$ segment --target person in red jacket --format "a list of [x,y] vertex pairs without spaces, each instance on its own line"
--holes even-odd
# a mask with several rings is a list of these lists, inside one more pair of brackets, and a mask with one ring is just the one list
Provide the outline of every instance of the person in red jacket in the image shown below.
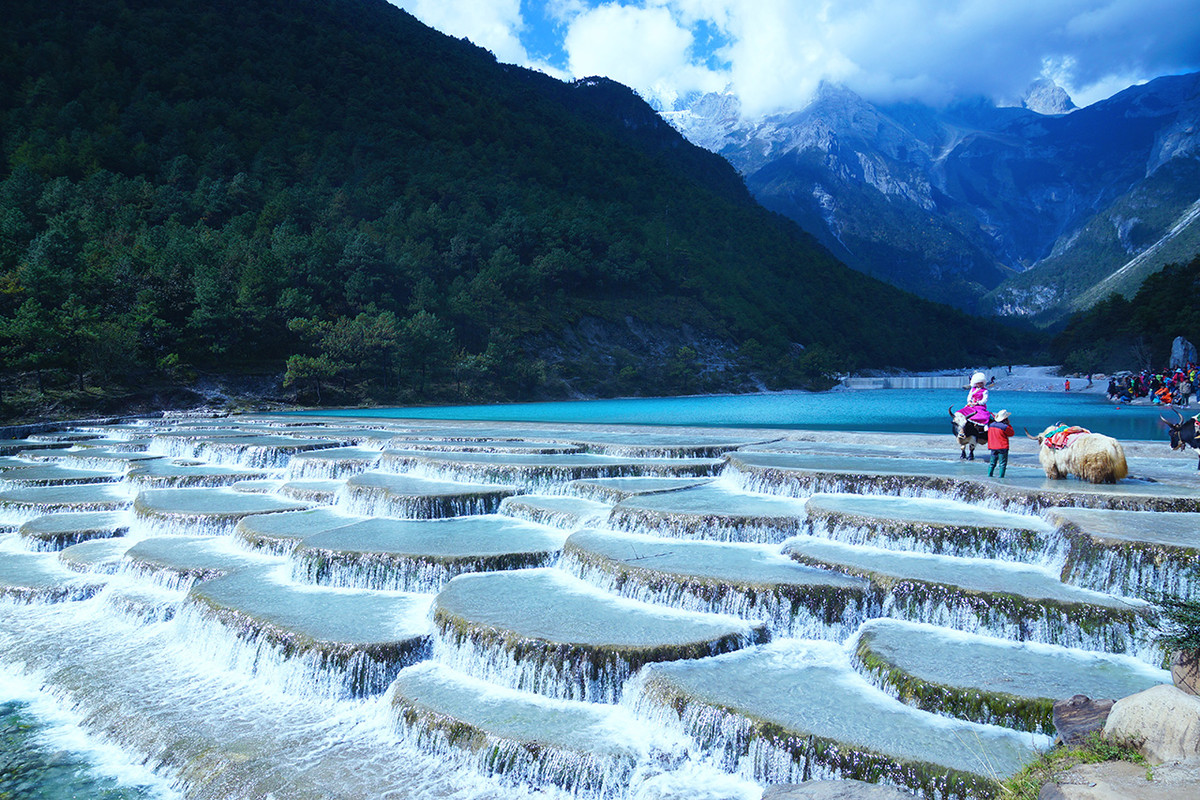
[[999,474],[994,477],[1004,478],[1007,466],[1009,451],[1009,440],[1015,432],[1012,426],[1008,421],[1010,413],[1005,409],[1001,409],[995,416],[993,421],[987,425],[988,439],[988,448],[991,454],[988,476],[992,477],[998,466]]

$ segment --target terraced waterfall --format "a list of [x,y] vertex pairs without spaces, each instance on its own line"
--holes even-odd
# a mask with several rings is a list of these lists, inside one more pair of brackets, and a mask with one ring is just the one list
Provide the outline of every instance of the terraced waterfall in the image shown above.
[[86,427],[0,445],[0,673],[33,682],[75,716],[84,731],[157,771],[185,798],[363,799],[552,797],[757,799],[766,784],[846,776],[904,787],[928,798],[985,798],[1052,741],[1051,703],[1074,694],[1118,698],[1170,680],[1154,642],[1153,591],[1200,594],[1200,487],[1191,457],[1176,457],[1161,443],[1129,443],[1135,477],[1109,488],[1044,479],[1031,451],[1015,450],[1006,480],[989,480],[983,463],[960,463],[948,437],[907,435],[888,448],[836,434],[650,429],[249,417]]

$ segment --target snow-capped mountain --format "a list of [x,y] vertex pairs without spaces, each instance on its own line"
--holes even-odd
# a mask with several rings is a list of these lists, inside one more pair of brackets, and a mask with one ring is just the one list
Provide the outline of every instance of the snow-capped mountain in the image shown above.
[[[919,294],[972,310],[1055,319],[1077,308],[1094,285],[1130,292],[1156,267],[1200,252],[1200,225],[1192,207],[1200,198],[1200,73],[1161,78],[1080,110],[1052,81],[1040,81],[1031,86],[1020,107],[1000,107],[981,99],[941,109],[916,104],[874,105],[844,88],[825,84],[806,108],[753,121],[743,120],[734,94],[707,94],[664,117],[690,140],[731,160],[761,204],[795,220],[849,265]],[[1105,279],[1152,249],[1156,256],[1143,258],[1120,279]]]

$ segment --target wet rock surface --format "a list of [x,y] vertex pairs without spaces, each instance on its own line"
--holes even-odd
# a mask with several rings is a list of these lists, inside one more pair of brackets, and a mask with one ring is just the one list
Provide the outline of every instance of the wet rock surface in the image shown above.
[[1093,733],[1102,733],[1107,719],[1115,702],[1114,698],[1093,700],[1085,695],[1075,695],[1067,699],[1055,702],[1053,706],[1053,721],[1058,741],[1070,746],[1082,745]]

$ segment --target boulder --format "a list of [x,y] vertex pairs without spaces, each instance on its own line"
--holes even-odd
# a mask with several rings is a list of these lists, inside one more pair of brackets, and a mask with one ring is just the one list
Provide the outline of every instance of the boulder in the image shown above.
[[1172,343],[1170,365],[1175,366],[1182,367],[1190,362],[1194,363],[1200,361],[1197,357],[1197,348],[1189,341],[1181,336],[1175,338]]
[[1170,668],[1174,685],[1182,691],[1191,695],[1200,695],[1200,653],[1189,651],[1177,651],[1172,654],[1171,666]]
[[1093,700],[1084,695],[1076,695],[1068,699],[1055,702],[1052,708],[1052,717],[1058,741],[1070,746],[1081,745],[1092,732],[1101,732],[1115,701],[1111,699]]
[[1163,684],[1117,701],[1109,715],[1104,727],[1105,739],[1142,741],[1140,749],[1152,765],[1200,758],[1200,697],[1188,694],[1171,685]]
[[797,784],[782,784],[766,787],[762,800],[915,800],[916,796],[895,787],[872,784],[856,780],[815,780]]

